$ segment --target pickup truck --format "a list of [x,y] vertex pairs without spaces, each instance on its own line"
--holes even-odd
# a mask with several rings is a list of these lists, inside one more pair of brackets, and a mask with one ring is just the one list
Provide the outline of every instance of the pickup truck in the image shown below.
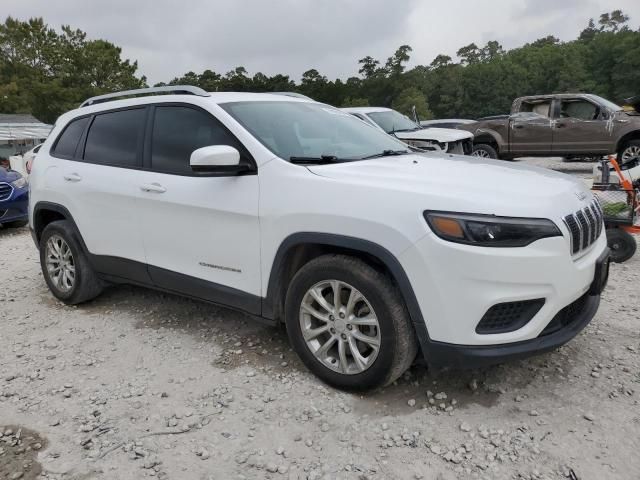
[[474,140],[473,155],[508,160],[520,157],[537,156],[588,157],[616,153],[621,163],[627,163],[640,156],[640,96],[627,100],[629,106],[623,108],[612,102],[593,94],[553,94],[521,97],[513,102],[510,114],[482,118],[473,123],[457,127],[475,134]]

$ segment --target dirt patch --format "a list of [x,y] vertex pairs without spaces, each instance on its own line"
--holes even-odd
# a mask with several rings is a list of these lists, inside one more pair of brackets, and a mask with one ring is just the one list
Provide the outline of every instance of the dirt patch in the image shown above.
[[37,433],[28,429],[22,427],[9,425],[11,426],[0,426],[0,479],[19,480],[29,480],[38,478],[42,471],[42,468],[37,459],[38,452],[46,447],[46,440]]

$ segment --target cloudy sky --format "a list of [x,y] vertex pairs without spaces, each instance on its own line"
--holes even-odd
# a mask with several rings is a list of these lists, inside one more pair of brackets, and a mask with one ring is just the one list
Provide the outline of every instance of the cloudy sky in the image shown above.
[[63,24],[82,29],[92,38],[103,38],[123,47],[123,56],[139,62],[139,73],[147,76],[150,84],[168,80],[190,70],[198,72],[208,68],[223,73],[242,64],[251,74],[260,71],[266,74],[285,73],[298,80],[302,72],[314,67],[330,78],[357,75],[357,60],[367,55],[383,60],[392,54],[399,45],[408,44],[414,48],[411,64],[429,64],[439,52],[454,57],[458,48],[473,42],[480,46],[491,40],[498,40],[507,49],[550,34],[565,40],[574,39],[592,17],[619,7],[630,16],[633,28],[640,26],[640,2],[636,0],[433,0],[184,0],[109,0],[100,2],[83,0],[2,0],[2,13],[22,19],[37,15],[56,28]]

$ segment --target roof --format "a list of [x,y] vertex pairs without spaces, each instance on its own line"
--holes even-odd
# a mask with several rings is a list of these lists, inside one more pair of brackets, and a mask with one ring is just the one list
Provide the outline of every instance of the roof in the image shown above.
[[370,113],[379,112],[392,111],[392,109],[383,107],[350,107],[346,108],[342,108],[340,109],[349,113],[355,113],[366,114]]
[[37,119],[29,114],[4,114],[0,113],[0,124],[43,124]]

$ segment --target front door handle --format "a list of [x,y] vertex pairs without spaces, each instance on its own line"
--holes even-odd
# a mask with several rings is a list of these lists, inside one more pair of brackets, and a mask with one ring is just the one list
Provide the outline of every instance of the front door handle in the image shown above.
[[517,129],[523,129],[524,127],[524,125],[518,124],[514,125],[514,128]]
[[71,182],[78,182],[82,180],[82,177],[76,173],[70,173],[72,174],[64,175],[64,180]]
[[144,184],[140,186],[140,189],[144,192],[162,193],[166,192],[166,188],[161,185],[157,183],[153,183],[149,184]]
[[556,128],[564,128],[566,125],[563,123],[556,123]]

